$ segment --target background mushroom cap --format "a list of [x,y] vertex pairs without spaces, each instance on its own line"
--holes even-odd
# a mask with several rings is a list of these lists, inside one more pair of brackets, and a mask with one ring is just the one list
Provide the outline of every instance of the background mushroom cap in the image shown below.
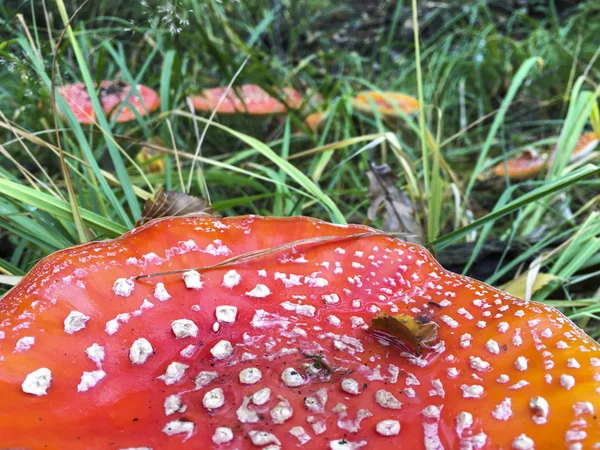
[[[228,448],[255,448],[265,442],[291,449],[310,437],[304,448],[388,448],[561,448],[581,444],[586,449],[599,442],[600,346],[555,309],[532,302],[524,302],[477,281],[445,271],[422,247],[380,235],[353,239],[342,238],[370,230],[359,226],[342,227],[307,218],[192,217],[155,220],[113,241],[93,243],[58,252],[43,260],[0,303],[0,434],[3,446],[43,448],[197,448],[233,436]],[[418,357],[394,339],[365,330],[373,317],[380,313],[399,314],[439,326],[437,339]],[[235,256],[304,239],[332,236],[340,239],[298,244],[257,258],[211,270],[133,280],[136,275],[212,265]],[[220,309],[226,306],[238,307],[234,318]],[[272,389],[268,401],[258,406],[264,398],[263,387]]]
[[[132,90],[129,84],[118,81],[103,80],[100,84],[99,97],[103,110],[106,115],[110,114],[111,121],[118,112],[116,123],[132,121],[136,118],[134,111],[143,116],[156,110],[160,104],[160,99],[156,91],[144,85],[136,85],[139,96]],[[79,123],[87,124],[95,122],[95,115],[92,104],[84,83],[80,82],[61,86],[58,90],[75,116]],[[119,109],[119,104],[127,100],[129,104]]]
[[359,93],[353,100],[352,105],[357,109],[364,112],[373,112],[372,103],[376,105],[378,111],[382,116],[391,117],[399,117],[398,109],[407,114],[411,114],[419,110],[419,103],[417,99],[408,95],[396,92],[386,91],[387,92],[369,91]]
[[[221,114],[229,114],[244,113],[254,115],[260,115],[277,114],[286,112],[290,109],[297,109],[302,105],[303,101],[302,95],[297,91],[291,88],[284,88],[281,93],[281,99],[285,104],[270,95],[259,86],[251,84],[247,84],[231,88],[216,111]],[[199,111],[213,111],[217,106],[221,98],[228,89],[224,87],[219,87],[202,91],[199,95],[191,98],[192,103],[195,109]]]
[[498,163],[493,169],[493,174],[499,177],[504,177],[508,170],[508,177],[512,180],[523,180],[532,178],[539,174],[548,163],[548,159],[547,155],[539,154],[533,150],[526,150],[517,157]]

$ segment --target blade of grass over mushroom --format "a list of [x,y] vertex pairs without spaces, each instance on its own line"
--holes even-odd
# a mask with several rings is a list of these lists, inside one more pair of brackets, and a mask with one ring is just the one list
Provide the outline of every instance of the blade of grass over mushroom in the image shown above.
[[484,165],[485,160],[497,133],[504,121],[508,110],[514,99],[519,89],[532,69],[537,65],[541,65],[542,61],[539,57],[532,57],[524,61],[519,68],[510,84],[508,91],[502,102],[500,107],[494,118],[494,119],[481,150],[472,174],[465,190],[465,196],[468,198],[475,183]]
[[[63,23],[67,29],[67,35],[74,53],[84,82],[91,100],[97,120],[103,132],[110,136],[112,135],[109,123],[104,114],[100,101],[96,92],[95,84],[90,73],[87,63],[71,27],[69,22],[69,18],[63,0],[55,0]],[[112,139],[105,139],[106,143],[118,178],[122,188],[129,207],[135,220],[139,219],[141,212],[141,208],[133,191],[133,189],[124,164],[119,152]]]
[[[24,203],[40,209],[62,219],[72,220],[71,209],[69,202],[58,199],[48,194],[34,190],[30,188],[8,180],[0,179],[0,192],[5,195]],[[96,229],[100,230],[108,236],[115,236],[126,232],[128,228],[96,214],[81,208],[81,215],[85,223]]]
[[[130,227],[133,225],[123,207],[110,187],[102,174],[89,142],[84,133],[82,128],[58,91],[56,92],[56,100],[60,109],[64,114],[67,121],[76,137],[79,148],[83,153],[94,175],[98,181],[102,189],[102,193],[112,206],[114,211],[118,214],[124,224]],[[52,84],[50,79],[45,71],[45,67],[38,62],[37,59],[30,57],[34,67],[49,91]],[[32,55],[33,51],[25,38],[17,38],[17,41],[21,47],[27,54]],[[103,203],[103,199],[98,196],[97,203]]]
[[335,223],[344,224],[346,223],[345,217],[334,203],[316,184],[289,162],[282,158],[266,145],[255,138],[236,131],[219,123],[210,122],[210,120],[200,117],[194,117],[190,114],[185,112],[177,111],[176,114],[199,121],[206,123],[225,131],[248,145],[260,153],[276,165],[305,190],[309,194],[319,201],[328,212],[331,218]]
[[[500,209],[472,222],[468,225],[438,238],[431,243],[437,250],[440,250],[464,236],[473,230],[477,229],[491,221],[504,216],[535,201],[574,185],[587,178],[600,174],[600,169],[594,165],[589,164],[570,174],[547,183],[532,191],[522,196]],[[515,187],[510,188],[515,190]]]

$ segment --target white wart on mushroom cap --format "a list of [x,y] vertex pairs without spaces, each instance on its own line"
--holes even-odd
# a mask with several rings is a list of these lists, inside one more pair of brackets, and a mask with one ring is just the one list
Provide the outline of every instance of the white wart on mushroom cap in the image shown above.
[[[99,447],[114,443],[121,448],[185,448],[210,442],[235,448],[267,448],[323,445],[333,448],[487,448],[545,448],[556,443],[567,448],[590,448],[600,442],[600,425],[596,414],[600,406],[600,347],[553,308],[521,301],[473,280],[443,271],[423,248],[381,236],[298,245],[237,265],[200,272],[199,283],[187,284],[180,274],[135,280],[136,275],[209,266],[231,257],[309,237],[354,235],[366,231],[364,227],[340,227],[309,219],[271,219],[252,217],[221,219],[205,218],[159,219],[115,241],[95,243],[60,252],[42,261],[0,304],[0,434],[6,447],[77,446],[92,436]],[[413,318],[418,324],[437,323],[437,339],[421,346],[422,354],[395,338],[367,330],[374,317],[381,313]],[[134,288],[125,296],[112,289],[117,279],[134,280]]]

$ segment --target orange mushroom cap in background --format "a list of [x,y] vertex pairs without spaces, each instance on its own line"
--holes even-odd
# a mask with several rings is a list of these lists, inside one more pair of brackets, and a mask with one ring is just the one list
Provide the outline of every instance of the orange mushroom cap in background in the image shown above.
[[396,109],[399,109],[407,114],[416,113],[419,109],[419,101],[415,98],[401,93],[386,91],[388,92],[366,91],[358,94],[352,101],[353,107],[363,112],[371,113],[373,111],[372,102],[376,105],[377,110],[379,114],[385,117],[400,117]]
[[[593,132],[586,132],[581,135],[577,142],[569,159],[569,162],[573,162],[579,159],[584,157],[593,151],[597,147],[598,143],[598,136]],[[554,159],[557,151],[557,147],[553,150],[551,158]]]
[[[58,252],[42,260],[0,303],[0,442],[7,447],[90,449],[116,448],[195,449],[202,447],[233,449],[412,449],[510,449],[591,448],[600,442],[600,346],[557,310],[540,303],[522,301],[476,280],[445,271],[425,249],[361,226],[337,226],[309,218],[236,217],[220,219],[205,216],[154,220],[115,240],[92,243]],[[389,323],[389,331],[373,325],[382,319]],[[136,276],[155,273],[160,275],[144,279]]]
[[[297,109],[303,104],[303,97],[299,92],[291,88],[284,88],[281,92],[281,98],[285,104],[270,95],[259,86],[251,84],[247,84],[236,87],[232,87],[228,93],[226,87],[222,87],[209,89],[203,91],[198,95],[191,98],[192,104],[196,110],[201,111],[211,112],[219,105],[216,113],[225,114],[229,114],[244,113],[252,115],[260,115],[277,114],[286,112],[290,109]],[[218,103],[226,92],[226,96],[220,104]]]
[[544,167],[548,164],[548,155],[544,154],[538,154],[534,149],[529,149],[520,154],[518,157],[509,159],[505,162],[503,161],[497,164],[493,169],[494,176],[503,177],[508,173],[508,178],[512,180],[524,180],[532,178],[539,174]]
[[[539,154],[534,150],[528,150],[516,157],[499,163],[492,169],[495,176],[504,177],[508,168],[508,177],[512,180],[523,180],[532,178],[536,176],[541,172],[543,168],[550,164],[556,156],[557,148],[555,147],[549,159],[547,154]],[[598,138],[594,132],[588,132],[581,135],[568,161],[573,162],[587,155],[597,147],[598,143]]]
[[[136,116],[134,110],[142,116],[154,111],[160,106],[160,99],[156,91],[144,85],[136,85],[139,96],[132,90],[130,85],[124,82],[103,80],[100,84],[99,97],[103,110],[106,115],[110,114],[111,121],[118,112],[116,122],[120,123],[135,120]],[[59,87],[59,92],[75,116],[79,123],[88,124],[95,122],[95,115],[92,104],[84,83],[80,82]],[[120,109],[119,104],[127,100],[128,104]]]

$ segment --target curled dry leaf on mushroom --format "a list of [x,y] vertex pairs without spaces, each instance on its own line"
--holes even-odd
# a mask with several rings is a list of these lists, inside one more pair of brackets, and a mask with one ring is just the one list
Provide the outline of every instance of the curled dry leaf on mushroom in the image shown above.
[[[143,116],[156,110],[160,104],[160,99],[156,91],[146,86],[138,84],[134,89],[127,83],[120,81],[105,80],[100,82],[98,90],[98,95],[104,114],[112,120],[116,118],[117,123],[132,121],[136,119],[136,115]],[[95,123],[96,117],[89,94],[84,83],[80,82],[62,86],[57,89],[80,124]]]
[[[600,346],[554,308],[532,302],[525,302],[477,281],[443,270],[425,249],[362,226],[339,226],[308,218],[235,217],[220,219],[205,216],[154,220],[113,241],[92,243],[55,253],[38,264],[0,303],[0,434],[3,446],[58,449],[151,448],[316,448],[505,449],[591,448],[600,442]],[[394,345],[404,339],[421,348]]]
[[141,217],[136,226],[142,225],[150,220],[165,217],[173,217],[191,215],[199,215],[203,214],[210,215],[214,213],[213,209],[205,199],[188,194],[160,189],[152,198],[147,200],[144,206]]

